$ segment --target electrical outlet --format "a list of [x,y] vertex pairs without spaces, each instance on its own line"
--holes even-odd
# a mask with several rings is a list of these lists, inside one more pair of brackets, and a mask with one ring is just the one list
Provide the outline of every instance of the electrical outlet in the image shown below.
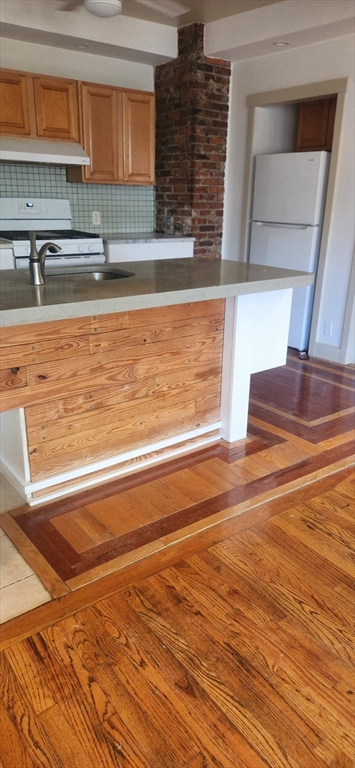
[[333,332],[333,323],[331,322],[324,322],[324,336],[327,336],[331,337]]
[[100,211],[93,211],[92,214],[92,223],[95,225],[100,225],[101,223],[101,218]]

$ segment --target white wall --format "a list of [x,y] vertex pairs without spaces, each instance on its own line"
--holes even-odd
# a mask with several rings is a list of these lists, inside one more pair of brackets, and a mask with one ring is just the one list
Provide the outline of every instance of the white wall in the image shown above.
[[16,40],[1,38],[0,59],[2,67],[38,73],[71,78],[124,87],[150,91],[154,91],[154,68],[150,65],[101,56],[78,51],[69,50]]
[[257,107],[255,113],[255,118],[253,142],[253,154],[264,154],[282,152],[293,152],[296,143],[298,114],[298,105],[290,104],[278,104],[264,107]]
[[[317,343],[340,349],[348,290],[354,241],[354,92],[354,34],[328,41],[281,52],[277,55],[264,56],[238,63],[232,64],[231,91],[226,172],[225,217],[222,251],[223,258],[243,259],[241,233],[243,229],[243,209],[244,181],[246,173],[247,122],[248,110],[246,103],[247,95],[342,77],[350,77],[349,88],[346,98],[343,127],[328,250],[326,256],[324,280],[317,333]],[[324,335],[324,323],[332,323],[332,337]]]

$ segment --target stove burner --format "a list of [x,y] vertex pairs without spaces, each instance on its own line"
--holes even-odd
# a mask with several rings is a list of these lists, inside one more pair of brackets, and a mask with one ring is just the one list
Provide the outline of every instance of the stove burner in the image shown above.
[[[71,230],[50,230],[40,231],[36,230],[36,240],[42,240],[49,241],[47,240],[80,239],[85,239],[100,238],[100,235],[95,233],[89,233],[69,229]],[[0,231],[0,237],[12,241],[29,241],[28,231]]]

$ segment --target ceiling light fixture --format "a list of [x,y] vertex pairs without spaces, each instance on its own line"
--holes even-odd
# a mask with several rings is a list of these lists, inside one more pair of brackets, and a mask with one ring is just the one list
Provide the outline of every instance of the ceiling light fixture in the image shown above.
[[277,41],[272,44],[275,46],[281,47],[285,46],[288,46],[289,44],[289,42],[285,41]]
[[105,18],[114,16],[120,14],[122,10],[122,0],[84,0],[84,5],[87,11],[88,11],[94,15]]

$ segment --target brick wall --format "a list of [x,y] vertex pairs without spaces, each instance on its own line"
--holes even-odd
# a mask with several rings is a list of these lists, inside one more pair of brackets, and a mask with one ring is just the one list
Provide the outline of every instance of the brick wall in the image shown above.
[[195,254],[220,259],[223,219],[224,183],[229,97],[230,63],[222,60],[208,58],[203,54],[204,38],[204,25],[194,24],[179,29],[179,58],[155,68],[156,110],[156,229],[165,232],[179,231],[195,236]]

